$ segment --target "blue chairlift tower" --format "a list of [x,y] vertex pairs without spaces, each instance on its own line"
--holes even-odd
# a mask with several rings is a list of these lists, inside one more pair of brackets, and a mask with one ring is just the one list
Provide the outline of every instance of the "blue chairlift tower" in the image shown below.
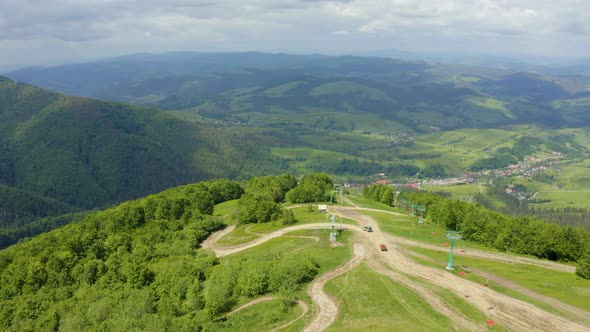
[[407,203],[407,199],[403,198],[399,200],[399,204],[402,209],[405,210],[406,208]]
[[414,217],[416,213],[416,210],[418,205],[413,203],[410,205],[411,209],[410,217]]
[[455,240],[457,240],[461,239],[460,232],[458,231],[447,231],[446,237],[449,239],[450,243],[450,252],[448,264],[446,268],[446,269],[450,271],[454,270],[453,265],[453,256],[454,244]]
[[418,206],[417,209],[419,217],[418,223],[423,223],[425,221],[424,216],[426,209],[426,207],[424,206]]

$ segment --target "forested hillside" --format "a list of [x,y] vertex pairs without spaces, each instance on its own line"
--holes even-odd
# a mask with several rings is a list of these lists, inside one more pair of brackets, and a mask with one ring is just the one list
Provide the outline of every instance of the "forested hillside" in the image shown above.
[[[199,249],[200,243],[214,231],[224,227],[221,216],[212,216],[215,204],[239,198],[244,192],[238,183],[226,180],[213,180],[170,189],[164,192],[91,214],[79,223],[71,224],[12,247],[0,252],[0,325],[2,329],[27,330],[86,330],[90,328],[109,330],[201,330],[220,314],[226,312],[240,296],[253,297],[269,292],[286,294],[298,289],[301,283],[311,280],[318,273],[317,263],[303,255],[270,255],[246,261],[236,265],[216,266],[220,263],[212,252]],[[287,191],[296,184],[294,176],[253,178],[246,189],[272,188],[275,184],[286,185],[282,190]],[[275,202],[272,198],[264,196],[263,201],[269,199],[271,204]],[[246,193],[257,195],[253,190]]]
[[158,110],[76,97],[68,97],[0,77],[0,183],[57,200],[82,209],[87,209],[146,195],[179,184],[216,177],[233,177],[250,176],[259,172],[277,173],[281,166],[271,158],[269,150],[258,142],[256,138],[247,134],[237,134],[223,129],[205,128],[185,122]]

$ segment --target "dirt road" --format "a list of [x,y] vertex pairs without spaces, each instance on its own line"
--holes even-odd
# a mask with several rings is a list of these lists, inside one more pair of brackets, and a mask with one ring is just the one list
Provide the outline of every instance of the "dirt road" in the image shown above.
[[[463,252],[455,251],[454,256],[466,256],[498,261],[512,263],[516,263],[533,265],[557,271],[575,273],[575,267],[573,266],[545,260],[512,255],[501,253],[495,253],[474,249],[470,249]],[[375,229],[379,225],[370,217],[357,212],[365,210],[372,211],[379,211],[372,209],[361,209],[346,207],[333,207],[332,210],[341,215],[348,218],[363,222],[363,224],[369,224]],[[406,238],[388,234],[396,243],[428,249],[435,250],[446,250],[446,247],[428,244],[411,240]],[[395,212],[380,211],[381,212],[395,214]]]
[[[514,290],[531,298],[544,302],[563,314],[568,315],[576,321],[585,325],[590,326],[590,314],[584,310],[562,302],[554,298],[543,295],[520,285],[510,280],[500,277],[496,275],[484,272],[472,267],[469,267],[469,272],[482,277],[492,282],[493,284],[502,286]],[[439,264],[442,266],[446,265],[446,261],[439,261],[428,256],[420,254],[408,249],[407,252],[410,255]]]
[[[333,272],[334,274],[327,273],[314,281],[310,287],[310,295],[318,307],[317,316],[305,330],[310,331],[322,331],[330,325],[337,315],[337,308],[334,303],[323,291],[323,284],[332,278],[343,273],[359,264],[362,259],[369,259],[369,264],[372,268],[413,289],[433,304],[435,309],[453,318],[461,326],[470,330],[479,330],[482,325],[470,321],[443,304],[436,304],[441,300],[434,294],[427,294],[429,290],[411,284],[402,273],[407,273],[438,286],[451,290],[508,329],[518,331],[589,331],[590,327],[559,317],[527,303],[496,292],[486,287],[456,276],[446,271],[421,265],[404,255],[398,244],[402,243],[425,247],[429,245],[412,241],[381,232],[377,224],[372,218],[361,214],[349,207],[330,207],[336,212],[363,224],[370,223],[375,231],[371,233],[363,232],[359,226],[349,225],[343,226],[348,230],[358,232],[363,240],[355,242],[355,256],[351,261]],[[292,231],[308,229],[320,229],[324,227],[323,222],[289,227],[264,235],[250,242],[230,247],[218,247],[215,240],[230,232],[224,230],[222,235],[215,234],[212,241],[204,241],[203,247],[212,249],[219,257],[229,255],[255,246]],[[502,254],[482,252],[470,250],[468,254],[483,258],[510,261],[521,259]],[[562,266],[539,260],[523,259],[529,264],[561,270],[567,270]],[[382,242],[391,249],[386,252],[379,252],[378,247]],[[391,271],[391,267],[401,273]],[[442,248],[434,246],[438,251]]]
[[305,328],[304,332],[317,332],[322,331],[332,324],[338,315],[338,308],[336,303],[323,289],[326,282],[353,269],[359,265],[365,256],[365,251],[364,247],[356,243],[354,243],[353,257],[350,261],[336,269],[323,274],[312,282],[308,288],[308,293],[312,299],[318,310],[312,322]]
[[[490,317],[510,330],[521,331],[590,331],[590,326],[585,326],[554,315],[532,305],[496,292],[483,286],[456,276],[444,270],[428,267],[417,263],[403,255],[397,243],[398,237],[383,233],[379,229],[378,225],[372,218],[358,213],[348,208],[333,208],[346,217],[365,223],[373,223],[375,232],[366,235],[371,237],[374,244],[383,243],[387,244],[390,250],[382,255],[387,264],[397,270],[409,273],[413,276],[450,290],[462,297],[484,313],[489,313]],[[487,253],[492,256],[496,253]]]

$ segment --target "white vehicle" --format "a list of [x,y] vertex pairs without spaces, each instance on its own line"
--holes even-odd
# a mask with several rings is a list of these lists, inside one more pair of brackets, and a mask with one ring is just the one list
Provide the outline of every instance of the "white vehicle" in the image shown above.
[[364,226],[363,229],[364,231],[369,232],[373,232],[372,227],[370,226]]

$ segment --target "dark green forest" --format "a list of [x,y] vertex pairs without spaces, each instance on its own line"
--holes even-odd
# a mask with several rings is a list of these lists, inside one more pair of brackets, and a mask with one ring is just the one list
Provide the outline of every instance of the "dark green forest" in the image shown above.
[[[0,78],[0,184],[16,189],[35,193],[36,207],[19,212],[39,217],[55,214],[55,199],[71,209],[61,207],[62,213],[107,206],[114,203],[147,195],[176,185],[218,177],[243,179],[255,175],[279,173],[283,166],[281,161],[271,156],[269,148],[256,135],[188,123],[155,109],[60,95],[28,85],[13,82],[5,78]],[[10,223],[24,216],[7,211],[7,205],[22,206],[29,204],[23,195],[14,190],[10,202],[2,202],[2,224]],[[46,206],[39,206],[42,200]]]

